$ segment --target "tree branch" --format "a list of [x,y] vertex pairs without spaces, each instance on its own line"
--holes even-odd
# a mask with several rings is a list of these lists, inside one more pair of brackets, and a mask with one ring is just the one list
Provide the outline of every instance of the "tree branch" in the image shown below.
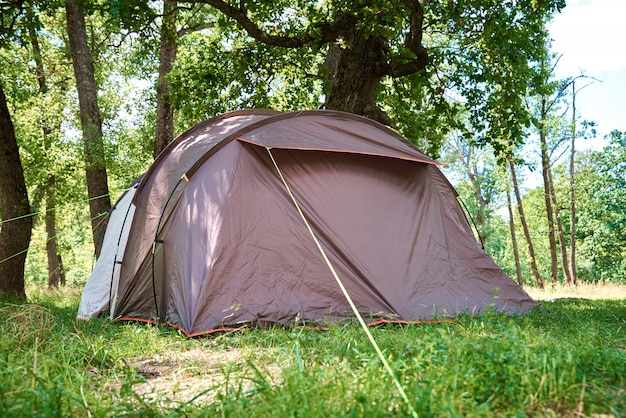
[[268,45],[289,48],[298,48],[316,42],[316,38],[309,34],[298,36],[282,36],[272,35],[265,32],[260,28],[248,16],[244,0],[240,0],[238,8],[234,7],[222,0],[181,0],[182,3],[194,2],[207,4],[214,7],[237,22],[249,35],[258,41]]
[[179,39],[188,33],[198,31],[205,29],[215,28],[215,22],[208,22],[208,23],[191,26],[182,28],[177,31],[177,38]]
[[409,31],[406,36],[404,44],[408,49],[414,53],[416,57],[408,62],[400,63],[398,58],[392,59],[387,71],[387,75],[395,78],[405,76],[419,71],[426,67],[430,61],[427,49],[422,44],[424,17],[424,12],[422,4],[419,0],[402,0],[402,2],[408,10],[410,15],[409,19],[410,23]]

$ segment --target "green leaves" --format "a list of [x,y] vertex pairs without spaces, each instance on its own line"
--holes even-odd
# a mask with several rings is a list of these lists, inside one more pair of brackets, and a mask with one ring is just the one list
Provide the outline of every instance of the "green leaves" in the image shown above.
[[433,57],[435,67],[442,67],[445,73],[447,67],[452,86],[465,101],[464,105],[468,110],[471,129],[481,135],[477,138],[480,143],[490,143],[498,154],[524,141],[526,128],[529,124],[529,117],[522,100],[527,91],[534,76],[534,62],[540,62],[547,53],[547,38],[546,24],[554,12],[555,1],[543,2],[532,7],[529,1],[469,1],[431,2],[427,9],[429,21],[448,36],[431,39],[439,44],[434,48],[439,54]]
[[131,2],[123,0],[109,0],[103,5],[103,9],[110,15],[110,20],[118,30],[123,29],[134,32],[138,32],[143,30],[155,21],[157,14],[149,1],[133,1]]
[[588,280],[606,280],[616,282],[623,282],[626,275],[626,251],[624,245],[626,241],[626,212],[623,207],[626,200],[626,142],[626,132],[613,131],[609,136],[609,145],[599,151],[583,154],[579,161],[578,172],[576,179],[577,193],[580,197],[578,203],[577,236],[579,244],[579,254],[582,261],[582,276]]
[[320,64],[320,56],[313,51],[306,49],[290,49],[275,47],[252,41],[242,32],[235,32],[226,28],[218,27],[205,32],[189,34],[181,40],[175,65],[168,78],[171,91],[171,100],[177,110],[177,125],[179,130],[219,113],[240,108],[271,108],[279,110],[294,110],[304,108],[315,108],[320,107],[322,82],[314,75]]

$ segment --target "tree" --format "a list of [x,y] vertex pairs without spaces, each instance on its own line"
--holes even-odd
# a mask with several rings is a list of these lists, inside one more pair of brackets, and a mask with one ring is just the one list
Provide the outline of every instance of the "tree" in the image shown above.
[[[44,213],[47,237],[46,244],[48,263],[48,288],[54,288],[65,284],[65,274],[61,256],[58,250],[56,220],[56,177],[54,173],[48,173],[46,183],[43,187],[42,193],[45,197],[46,203]],[[47,78],[40,45],[36,31],[38,24],[33,10],[29,6],[26,13],[28,34],[32,49],[40,95],[45,96],[48,92]],[[42,137],[44,152],[48,152],[51,147],[51,138],[53,130],[59,130],[60,126],[55,127],[43,116],[41,122]],[[41,109],[41,114],[45,115],[45,109]]]
[[570,155],[569,164],[570,186],[570,263],[571,279],[573,284],[577,284],[576,257],[576,201],[575,180],[574,176],[575,172],[575,155],[576,149],[575,145],[576,135],[576,94],[575,79],[572,82],[572,109],[571,132]]
[[4,91],[0,82],[0,213],[2,222],[0,226],[0,293],[6,294],[22,299],[26,298],[24,286],[24,265],[31,236],[32,222],[27,191],[16,138]]
[[176,58],[177,44],[177,32],[176,28],[177,12],[177,0],[163,0],[163,13],[160,36],[159,63],[157,89],[156,124],[154,150],[154,158],[158,155],[173,138],[174,134],[174,110],[169,98],[169,83],[166,77],[171,71]]
[[553,197],[550,170],[551,165],[548,152],[546,135],[547,137],[548,99],[546,96],[542,96],[540,102],[541,102],[540,117],[538,121],[538,125],[541,154],[541,160],[542,174],[544,185],[544,198],[546,209],[546,213],[548,225],[548,235],[551,260],[550,279],[552,283],[556,282],[558,274],[558,264],[556,248],[556,237],[554,216]]
[[312,47],[318,49],[330,43],[327,70],[332,82],[328,90],[325,108],[345,111],[366,116],[392,126],[390,118],[375,104],[380,80],[385,76],[400,77],[423,70],[429,62],[427,50],[422,44],[424,13],[422,5],[419,1],[401,1],[398,5],[407,23],[403,51],[409,53],[403,56],[395,54],[389,44],[389,35],[385,36],[385,30],[391,30],[399,15],[398,11],[389,7],[369,7],[358,2],[325,7],[318,11],[314,5],[304,6],[305,16],[295,16],[293,21],[282,22],[273,18],[275,26],[285,30],[281,35],[264,30],[264,22],[252,20],[255,15],[267,16],[276,13],[277,9],[263,5],[240,3],[236,7],[222,0],[203,0],[237,22],[255,40],[268,45],[285,48],[295,48]]
[[575,77],[571,82],[572,91],[571,96],[572,116],[571,120],[570,135],[569,182],[570,214],[570,263],[571,281],[574,285],[578,282],[576,255],[576,220],[577,216],[576,195],[575,165],[576,159],[576,148],[575,143],[577,138],[582,137],[586,137],[588,130],[591,130],[591,134],[595,136],[595,131],[594,129],[595,123],[587,121],[583,121],[583,129],[581,133],[577,134],[576,96],[578,91],[588,86],[590,83],[576,90],[576,80],[580,77]]
[[[461,134],[453,134],[444,150],[444,159],[448,162],[447,169],[451,168],[460,173],[466,178],[471,192],[471,199],[468,203],[468,209],[471,213],[484,246],[487,247],[492,231],[490,227],[490,222],[493,217],[494,203],[500,192],[498,185],[498,168],[492,151],[489,146],[477,147],[474,141],[466,141]],[[465,186],[465,182],[461,181],[456,187],[461,192]]]
[[[215,42],[229,43],[230,56],[217,61],[228,69],[219,69],[205,76],[173,71],[191,84],[201,83],[204,88],[197,88],[198,92],[206,92],[218,86],[220,100],[229,93],[228,82],[218,83],[222,76],[234,81],[246,78],[259,80],[257,92],[271,94],[281,87],[276,83],[268,85],[267,79],[277,80],[286,73],[280,61],[291,54],[285,50],[299,50],[302,66],[291,61],[289,68],[297,70],[299,80],[310,78],[321,82],[323,97],[319,106],[363,115],[399,129],[403,133],[418,142],[428,137],[428,152],[435,156],[446,133],[455,126],[456,112],[444,92],[457,91],[472,109],[473,119],[485,142],[497,136],[486,131],[486,127],[496,127],[493,123],[477,122],[495,107],[504,107],[523,124],[518,98],[524,94],[529,76],[528,63],[538,53],[533,40],[546,34],[545,24],[551,13],[565,5],[561,0],[541,1],[467,1],[464,5],[448,2],[424,2],[412,0],[367,2],[356,0],[316,4],[297,0],[271,3],[241,1],[236,3],[219,0],[202,0],[222,13],[229,20],[220,20],[220,31],[232,34],[242,30],[247,43],[263,44],[250,49],[271,51],[273,68],[267,69],[262,55],[250,56],[247,62],[250,69],[232,72],[229,60],[238,60],[234,46],[240,41],[218,38]],[[195,57],[195,68],[201,72],[217,57],[200,50]],[[396,105],[400,100],[393,90],[405,92],[417,100],[405,110]],[[446,123],[430,124],[416,122],[421,116],[430,121],[448,119]],[[197,90],[188,86],[176,90],[183,93]],[[380,99],[392,100],[389,105]],[[269,77],[254,77],[260,73]],[[237,27],[227,26],[236,21]],[[439,112],[428,112],[436,107]]]
[[[561,113],[561,107],[570,85],[574,83],[575,79],[570,78],[560,81],[551,80],[558,60],[554,61],[549,54],[535,66],[537,73],[533,83],[529,101],[529,110],[532,115],[531,119],[539,140],[541,166],[544,188],[544,198],[546,215],[548,227],[549,249],[551,261],[550,278],[551,282],[556,282],[558,275],[559,258],[557,254],[557,241],[560,249],[560,257],[564,281],[569,284],[573,279],[575,264],[571,265],[571,259],[567,255],[568,246],[565,236],[561,213],[561,206],[558,201],[552,173],[553,155],[567,143],[568,137],[575,138],[575,133],[570,133],[576,126],[566,123],[565,112]],[[572,139],[571,146],[570,164],[572,165],[575,149]],[[575,196],[570,193],[570,209],[574,201]]]
[[91,217],[92,232],[96,256],[99,256],[102,243],[99,228],[101,221],[111,206],[110,200],[103,142],[102,125],[98,103],[98,92],[95,80],[94,67],[88,43],[83,8],[74,0],[66,0],[66,12],[68,35],[78,95],[83,136],[86,177]]
[[519,285],[522,286],[524,281],[521,266],[516,231],[515,232],[514,211],[511,197],[510,188],[510,183],[507,179],[506,192],[507,202],[507,206],[509,217],[509,229],[511,237],[512,247],[516,273],[517,280]]
[[515,196],[517,201],[517,206],[520,220],[526,241],[531,264],[532,273],[536,284],[539,288],[543,288],[544,284],[539,273],[535,251],[530,232],[524,211],[522,197],[520,191],[515,168],[515,164],[512,156],[508,156],[508,160],[509,168]]

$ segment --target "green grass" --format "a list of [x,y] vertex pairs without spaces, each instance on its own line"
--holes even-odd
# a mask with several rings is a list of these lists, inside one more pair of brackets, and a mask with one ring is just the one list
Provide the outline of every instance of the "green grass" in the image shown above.
[[[31,292],[29,303],[0,302],[0,416],[218,416],[345,417],[406,416],[409,411],[357,323],[335,325],[324,331],[276,328],[228,333],[188,340],[175,329],[136,323],[114,323],[101,319],[85,322],[74,320],[79,295]],[[475,318],[464,316],[453,322],[424,325],[387,325],[371,330],[401,382],[420,417],[463,416],[591,416],[598,414],[626,417],[626,300],[616,300],[565,300],[541,303],[547,309],[516,317],[491,313]]]

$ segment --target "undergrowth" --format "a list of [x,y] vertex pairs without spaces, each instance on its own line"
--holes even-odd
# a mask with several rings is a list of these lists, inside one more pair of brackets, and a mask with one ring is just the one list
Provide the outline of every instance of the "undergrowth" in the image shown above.
[[[27,303],[0,301],[0,416],[250,416],[313,417],[340,416],[407,416],[408,410],[357,323],[335,324],[325,331],[280,328],[256,329],[189,340],[173,328],[134,323],[112,323],[103,318],[86,322],[74,320],[79,296],[35,292]],[[419,325],[384,325],[371,331],[396,373],[418,414],[423,417],[460,416],[626,416],[626,300],[562,300],[542,303],[544,309],[522,316],[487,313],[479,317],[461,316],[456,321]]]

